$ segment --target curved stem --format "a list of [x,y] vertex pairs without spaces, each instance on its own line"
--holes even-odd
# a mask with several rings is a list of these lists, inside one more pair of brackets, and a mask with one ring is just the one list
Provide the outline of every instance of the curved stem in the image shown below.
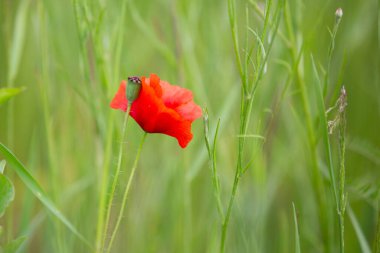
[[118,178],[120,174],[122,159],[123,149],[125,144],[126,134],[126,129],[129,117],[129,116],[131,105],[129,104],[125,115],[123,125],[122,132],[122,136],[119,148],[118,160],[114,178],[112,184],[110,194],[110,198],[107,203],[107,201],[105,201],[107,207],[105,220],[105,224],[103,228],[103,237],[100,249],[104,249],[105,242],[106,240],[109,223],[110,219],[111,209],[113,201],[118,180]]
[[116,224],[112,233],[110,241],[108,246],[107,253],[111,252],[111,250],[116,234],[121,222],[126,204],[129,191],[137,166],[140,156],[145,139],[148,133],[144,132],[144,134],[141,140],[139,145],[134,163],[129,177],[125,191],[123,197],[121,208],[120,208]]

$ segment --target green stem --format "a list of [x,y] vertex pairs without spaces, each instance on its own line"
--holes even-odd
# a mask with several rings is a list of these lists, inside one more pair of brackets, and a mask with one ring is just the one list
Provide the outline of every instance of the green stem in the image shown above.
[[322,176],[319,170],[317,154],[316,143],[316,138],[315,133],[313,128],[311,112],[310,106],[308,103],[307,93],[305,85],[304,80],[300,75],[299,71],[297,68],[296,77],[296,81],[301,92],[301,96],[303,107],[306,117],[306,126],[308,142],[310,150],[311,160],[312,174],[312,178],[313,186],[316,192],[316,195],[319,208],[319,216],[321,226],[321,230],[325,249],[326,252],[329,252],[329,247],[331,243],[331,239],[329,235],[329,228],[327,218],[326,199],[324,186]]
[[293,45],[290,49],[292,59],[295,78],[295,83],[300,91],[302,105],[306,120],[306,128],[308,144],[310,152],[311,166],[311,179],[317,202],[318,208],[318,213],[324,249],[325,253],[330,251],[331,240],[328,219],[327,207],[325,191],[322,175],[319,170],[318,162],[316,136],[312,121],[313,122],[310,105],[309,104],[305,81],[302,75],[303,72],[301,68],[300,61],[302,58],[302,53],[304,46],[302,43],[299,54],[296,45],[297,45],[295,33],[292,26],[292,23],[289,4],[286,4],[286,8],[285,17],[287,30],[290,40]]
[[[227,232],[227,230],[231,214],[234,201],[236,195],[237,189],[239,183],[242,170],[243,158],[243,153],[245,138],[239,138],[238,149],[238,160],[235,173],[234,180],[230,197],[228,207],[224,221],[222,225],[222,230],[220,246],[220,252],[223,253],[225,250],[225,243]],[[242,97],[241,104],[241,115],[240,119],[241,123],[239,135],[244,136],[246,133],[249,120],[251,113],[253,97],[247,101]],[[242,96],[244,95],[243,86],[242,88]]]
[[340,253],[344,253],[344,220],[346,204],[347,198],[346,200],[345,191],[345,132],[346,124],[345,117],[345,113],[343,110],[341,117],[340,128],[339,132],[340,154],[340,175],[339,179],[340,181],[340,185],[339,189],[340,195],[339,215],[340,223],[339,221],[340,227]]
[[330,73],[330,67],[335,46],[335,40],[336,36],[339,26],[341,19],[342,18],[338,18],[335,23],[334,26],[331,36],[331,42],[328,51],[328,57],[327,66],[324,83],[323,92],[324,97],[326,97],[328,88],[328,84]]
[[126,204],[129,191],[137,166],[140,156],[145,139],[147,135],[147,131],[146,133],[145,131],[139,145],[134,163],[129,177],[125,191],[123,197],[121,208],[120,208],[116,224],[112,233],[110,241],[108,246],[107,253],[111,252],[111,250],[116,234],[121,222]]
[[104,163],[102,167],[101,184],[100,195],[100,199],[98,207],[97,227],[96,238],[96,252],[100,252],[102,248],[102,233],[104,229],[105,216],[105,212],[107,201],[107,184],[110,172],[109,167],[110,161],[111,159],[112,147],[113,125],[112,113],[109,113],[108,124],[107,141],[105,155]]
[[[235,4],[235,0],[228,0],[228,11],[230,22],[230,26],[233,42],[235,56],[235,60],[238,67],[239,72],[241,79],[241,91],[240,114],[240,135],[244,135],[244,131],[246,119],[246,109],[245,100],[247,93],[247,89],[246,74],[243,69],[240,56],[238,38],[236,21]],[[220,245],[220,252],[223,253],[225,249],[225,244],[227,229],[229,222],[233,204],[235,197],[239,180],[242,155],[242,150],[244,138],[239,138],[238,159],[237,165],[235,173],[234,180],[228,206],[227,212],[224,218],[222,225],[222,229]]]
[[122,136],[119,148],[118,160],[115,175],[112,184],[110,194],[110,198],[107,203],[107,208],[106,212],[105,223],[103,231],[103,237],[100,249],[104,249],[105,242],[106,240],[109,223],[110,219],[111,209],[113,201],[118,180],[120,173],[122,161],[123,148],[124,148],[126,136],[126,129],[129,117],[129,116],[131,105],[129,104],[125,115],[123,125],[122,132]]
[[213,145],[211,148],[210,143],[210,141],[208,133],[208,127],[209,129],[208,121],[207,116],[208,118],[207,111],[206,109],[204,113],[206,116],[204,121],[205,131],[205,139],[206,147],[208,152],[209,160],[209,166],[212,172],[212,181],[214,189],[214,194],[216,201],[217,205],[217,209],[222,223],[224,220],[224,216],[222,204],[220,196],[220,183],[219,178],[217,173],[216,154],[216,147],[217,137],[220,125],[220,118],[218,121],[215,132],[214,137]]
[[224,221],[222,225],[222,231],[220,247],[220,252],[223,253],[225,250],[225,244],[227,228],[229,223],[231,213],[233,204],[235,197],[237,189],[238,183],[239,183],[240,175],[238,167],[237,166],[235,173],[234,182],[231,195],[230,198],[226,215]]
[[213,145],[212,156],[211,154],[212,164],[213,180],[215,187],[215,194],[217,202],[218,209],[221,219],[225,218],[224,217],[223,209],[221,200],[220,195],[220,185],[219,178],[217,173],[216,154],[216,145],[217,137],[219,129],[220,124],[220,120],[219,119],[215,133]]
[[378,204],[378,209],[377,226],[375,239],[374,246],[374,251],[372,252],[376,253],[380,253],[380,208],[379,210],[380,206],[380,201]]
[[239,45],[237,27],[235,15],[236,15],[235,10],[235,4],[234,0],[228,0],[228,10],[230,21],[230,27],[232,35],[234,51],[236,59],[235,59],[237,64],[242,83],[242,85],[244,92],[244,96],[248,95],[247,94],[247,84],[246,73],[245,73],[242,65],[241,58],[239,50]]

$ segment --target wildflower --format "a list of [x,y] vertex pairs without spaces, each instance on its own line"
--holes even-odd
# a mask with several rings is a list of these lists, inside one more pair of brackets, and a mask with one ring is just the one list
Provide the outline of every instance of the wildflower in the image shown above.
[[[143,130],[149,133],[162,133],[176,138],[181,147],[185,148],[192,139],[191,126],[193,121],[202,116],[202,110],[193,100],[192,92],[181,87],[172,85],[165,81],[162,81],[156,74],[151,74],[149,78],[143,77],[139,78],[133,77],[134,83],[141,81],[141,90],[136,99],[131,104],[130,114]],[[127,85],[126,81],[122,81],[118,91],[110,104],[111,108],[126,111],[129,105],[126,95],[126,89]]]

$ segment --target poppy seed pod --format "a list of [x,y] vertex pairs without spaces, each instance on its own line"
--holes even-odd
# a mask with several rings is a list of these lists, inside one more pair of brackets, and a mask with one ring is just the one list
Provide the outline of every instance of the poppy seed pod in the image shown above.
[[138,98],[139,94],[140,94],[141,86],[142,86],[141,81],[139,77],[128,77],[128,83],[126,91],[126,96],[129,103],[131,103]]

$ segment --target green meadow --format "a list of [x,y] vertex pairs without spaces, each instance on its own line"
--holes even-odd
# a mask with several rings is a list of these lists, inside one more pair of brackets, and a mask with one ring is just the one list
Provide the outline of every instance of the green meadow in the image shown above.
[[[82,252],[181,252],[186,253],[223,252],[341,252],[380,253],[380,1],[284,0],[110,0],[0,0],[0,253],[37,252],[61,253]],[[192,123],[193,140],[183,149],[173,137],[158,133],[147,133],[131,118],[125,123],[126,113],[109,107],[121,81],[131,76],[149,76],[153,73],[172,84],[191,90],[194,100],[203,110],[203,116]]]

